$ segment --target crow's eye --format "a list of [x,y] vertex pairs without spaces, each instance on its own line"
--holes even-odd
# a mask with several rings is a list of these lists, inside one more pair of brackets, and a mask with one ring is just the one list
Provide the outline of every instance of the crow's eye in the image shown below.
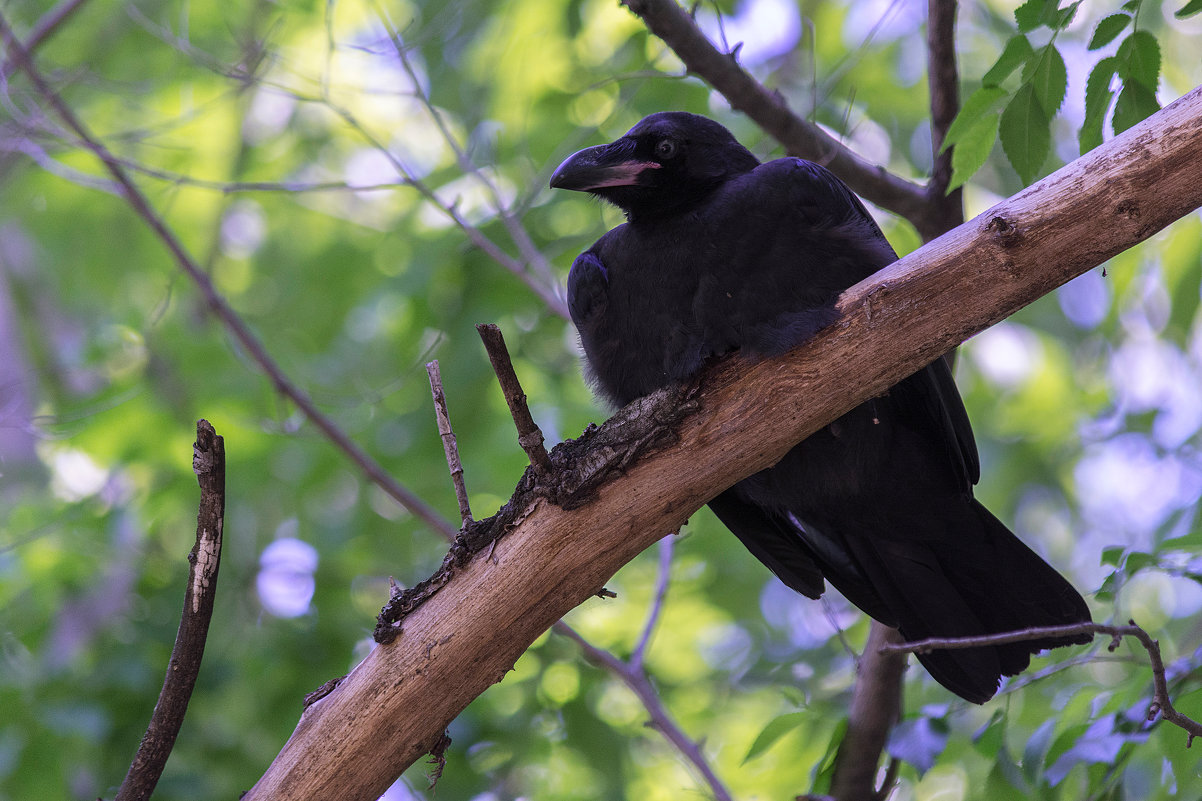
[[679,148],[677,142],[671,139],[663,139],[656,144],[655,151],[655,155],[662,160],[669,160],[676,156]]

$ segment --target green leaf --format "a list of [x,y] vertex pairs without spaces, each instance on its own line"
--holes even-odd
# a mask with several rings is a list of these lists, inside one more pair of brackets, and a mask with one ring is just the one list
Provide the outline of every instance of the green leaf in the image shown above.
[[999,132],[1003,148],[1011,164],[1026,184],[1033,181],[1047,157],[1051,145],[1050,122],[1031,85],[1027,84],[1019,88],[1001,115]]
[[977,90],[966,100],[949,128],[942,144],[940,152],[946,151],[949,147],[959,142],[964,135],[984,117],[999,110],[1009,93],[1000,88],[992,86],[984,86]]
[[1074,20],[1077,12],[1081,4],[1082,0],[1077,0],[1064,9],[1058,9],[1048,25],[1056,30],[1063,30]]
[[1126,549],[1122,546],[1109,546],[1102,549],[1100,565],[1118,566]]
[[1058,0],[1027,0],[1015,10],[1014,15],[1019,31],[1023,33],[1029,32],[1039,27],[1055,10],[1058,5]]
[[[1105,17],[1098,23],[1088,45],[1089,50],[1096,50],[1106,45],[1115,39],[1126,27],[1132,21],[1132,17],[1126,14],[1119,13]],[[1201,4],[1202,0],[1195,0]]]
[[1114,132],[1119,134],[1143,120],[1160,109],[1154,93],[1141,83],[1136,81],[1126,81],[1116,101],[1112,123]]
[[1134,31],[1121,44],[1115,57],[1125,64],[1121,73],[1125,82],[1133,78],[1155,94],[1157,87],[1161,60],[1159,44],[1154,36],[1146,31]]
[[999,122],[999,114],[995,112],[979,118],[971,127],[962,134],[952,153],[953,172],[948,188],[950,192],[966,183],[984,164],[991,152],[998,136]]
[[1140,551],[1133,551],[1127,554],[1124,570],[1128,576],[1133,575],[1142,569],[1157,562],[1157,558],[1152,554]]
[[1103,140],[1103,125],[1114,93],[1109,87],[1121,63],[1114,57],[1107,57],[1097,63],[1087,79],[1085,97],[1085,117],[1078,136],[1081,154],[1085,153],[1101,144]]
[[972,738],[976,751],[991,761],[996,761],[998,755],[1005,743],[1006,715],[1000,710],[996,710],[987,722],[973,734]]
[[1158,550],[1162,552],[1171,550],[1202,551],[1202,531],[1198,532],[1193,532],[1182,536],[1165,539],[1160,545]]
[[1174,16],[1179,19],[1187,18],[1196,14],[1202,11],[1202,0],[1190,0],[1186,5],[1174,13]]
[[1025,64],[1034,54],[1034,50],[1026,36],[1017,33],[1008,40],[997,60],[982,78],[982,85],[989,87],[996,87],[1017,68]]
[[1017,25],[1020,32],[1028,32],[1045,25],[1054,30],[1059,30],[1068,26],[1074,19],[1082,0],[1077,0],[1063,9],[1059,8],[1059,0],[1027,0],[1014,12]]
[[839,751],[847,732],[848,724],[847,718],[841,718],[837,724],[828,742],[827,748],[823,756],[815,766],[811,773],[810,791],[821,794],[829,791]]
[[742,762],[744,764],[760,756],[765,752],[783,736],[801,725],[811,713],[805,712],[793,712],[778,716],[769,722],[756,738]]
[[1039,51],[1039,58],[1028,61],[1024,69],[1023,81],[1031,85],[1048,118],[1054,117],[1063,103],[1067,88],[1067,70],[1063,58],[1053,44],[1049,43]]
[[1142,0],[1127,0],[1127,2],[1123,3],[1121,7],[1122,10],[1135,14],[1141,4]]

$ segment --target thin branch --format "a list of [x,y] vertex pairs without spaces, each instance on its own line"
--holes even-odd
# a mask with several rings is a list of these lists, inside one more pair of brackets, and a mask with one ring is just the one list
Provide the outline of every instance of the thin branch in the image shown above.
[[929,0],[927,25],[928,79],[930,98],[932,154],[932,177],[926,188],[928,208],[925,218],[927,226],[918,229],[926,242],[964,222],[962,191],[958,188],[949,193],[947,189],[952,178],[952,149],[941,152],[946,133],[959,111],[959,86],[955,46],[955,21],[957,10],[957,0]]
[[1085,634],[1105,634],[1112,638],[1107,649],[1112,652],[1117,649],[1123,637],[1135,637],[1148,653],[1153,678],[1154,696],[1149,706],[1147,720],[1153,721],[1158,712],[1164,720],[1180,727],[1188,733],[1187,746],[1195,737],[1202,736],[1202,725],[1177,711],[1172,704],[1168,691],[1165,668],[1158,643],[1143,629],[1131,621],[1125,626],[1091,623],[1030,628],[1011,632],[960,638],[931,638],[918,641],[884,645],[881,651],[924,653],[938,649],[960,649]]
[[188,558],[191,568],[185,595],[182,617],[162,688],[146,732],[116,797],[116,801],[144,801],[150,798],[170,754],[179,731],[199,672],[213,610],[222,544],[225,501],[225,457],[223,440],[205,419],[197,422],[197,436],[193,453],[193,467],[201,490],[195,544]]
[[894,175],[881,166],[870,163],[815,125],[792,112],[779,93],[769,90],[739,66],[734,54],[721,52],[708,40],[689,14],[674,0],[623,0],[623,4],[642,19],[649,30],[665,42],[688,68],[720,92],[735,109],[743,112],[784,145],[790,154],[822,163],[842,178],[855,191],[868,200],[905,218],[921,229],[926,213],[926,191],[923,187]]
[[519,443],[527,455],[536,473],[546,476],[551,471],[552,465],[544,445],[544,436],[533,420],[526,401],[526,397],[515,372],[499,326],[491,324],[481,324],[476,327],[484,345],[517,429]]
[[404,179],[406,184],[417,190],[424,198],[445,215],[467,236],[471,243],[522,281],[543,300],[552,311],[565,319],[569,317],[565,301],[551,289],[532,279],[522,262],[508,254],[479,228],[471,224],[458,210],[455,205],[446,203],[424,182],[412,175],[403,162],[382,142],[363,126],[349,110],[325,97],[323,104],[336,114],[365,141],[387,158],[391,165]]
[[732,801],[732,796],[710,766],[700,746],[681,730],[664,706],[649,678],[641,668],[621,660],[610,653],[591,645],[573,629],[561,620],[553,625],[553,630],[574,640],[581,648],[586,659],[607,670],[620,679],[639,699],[650,715],[650,722],[692,765],[699,772],[717,801]]
[[456,529],[432,508],[396,480],[320,411],[308,395],[291,382],[266,351],[262,344],[220,294],[209,277],[190,255],[111,152],[93,135],[82,121],[58,95],[33,63],[1,14],[0,34],[37,91],[80,140],[82,144],[102,162],[132,208],[171,252],[177,265],[198,287],[209,309],[224,325],[268,378],[278,393],[286,397],[372,480],[406,509],[437,531],[451,537]]
[[451,426],[438,361],[434,360],[426,364],[426,368],[430,383],[436,415],[438,429],[443,443],[446,458],[459,508],[462,523],[465,527],[473,522],[455,435]]
[[[526,229],[504,201],[498,188],[472,160],[466,150],[451,131],[440,110],[434,105],[408,55],[408,50],[399,32],[386,12],[378,7],[377,14],[387,25],[394,50],[403,68],[415,88],[413,93],[437,127],[443,139],[454,153],[460,169],[474,176],[488,191],[493,207],[527,265],[538,273],[546,284],[554,290],[560,290],[558,280],[546,257],[533,241]],[[551,307],[557,314],[562,312],[559,308]]]
[[631,669],[642,670],[645,652],[661,614],[670,581],[676,532],[659,540],[658,546],[659,554],[658,570],[655,594],[639,639],[631,655],[630,662]]
[[[63,0],[39,18],[24,44],[27,54],[36,51],[41,44],[81,7],[86,0]],[[15,53],[7,59],[0,68],[0,78],[7,80],[18,70],[22,62]]]

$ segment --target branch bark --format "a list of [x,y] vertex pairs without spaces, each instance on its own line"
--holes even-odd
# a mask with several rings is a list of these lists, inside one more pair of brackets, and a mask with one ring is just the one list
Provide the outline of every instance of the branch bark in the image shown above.
[[195,544],[188,558],[190,568],[181,620],[161,691],[146,732],[116,796],[116,801],[145,801],[151,797],[168,759],[183,721],[200,669],[214,606],[222,545],[225,502],[225,461],[224,442],[208,421],[203,419],[197,422],[197,438],[194,445],[193,466],[201,490]]
[[[839,301],[841,320],[786,356],[751,364],[732,357],[703,375],[698,402],[676,425],[674,442],[623,464],[584,507],[567,512],[535,492],[521,491],[507,507],[508,524],[489,555],[481,547],[452,569],[443,586],[403,619],[404,630],[396,642],[376,648],[332,693],[305,710],[294,734],[246,799],[375,799],[410,765],[437,743],[448,723],[475,697],[504,676],[527,646],[562,615],[597,592],[615,571],[664,533],[675,529],[708,499],[740,479],[776,462],[792,445],[862,401],[876,395],[965,339],[1202,206],[1197,164],[1202,163],[1202,87],[1103,146],[848,290]],[[655,405],[635,402],[625,414],[656,412]],[[561,471],[568,448],[561,444],[551,455]],[[586,449],[575,461],[596,462],[602,455]],[[659,402],[679,403],[679,395],[663,392]]]

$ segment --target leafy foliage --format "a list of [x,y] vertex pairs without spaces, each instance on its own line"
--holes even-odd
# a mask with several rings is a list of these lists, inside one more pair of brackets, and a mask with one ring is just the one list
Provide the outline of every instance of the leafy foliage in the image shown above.
[[[476,516],[489,515],[509,494],[525,463],[472,325],[491,320],[503,327],[538,421],[553,441],[604,417],[579,374],[572,331],[527,282],[554,292],[573,256],[618,218],[585,198],[550,196],[549,171],[573,149],[615,137],[649,111],[681,107],[718,116],[763,157],[780,151],[748,121],[734,113],[612,0],[504,0],[209,4],[151,0],[121,9],[86,3],[37,49],[37,60],[67,101],[115,151],[290,379],[401,481],[449,516],[455,509],[421,364],[439,358]],[[198,689],[158,798],[232,798],[253,783],[296,725],[302,696],[362,657],[391,576],[414,584],[440,562],[446,544],[394,503],[285,402],[206,309],[157,240],[109,189],[94,159],[62,131],[21,74],[8,76],[0,160],[0,498],[0,799],[112,796],[148,718],[174,635],[197,499],[189,452],[195,418],[207,417],[227,440],[230,498],[218,607]],[[1096,616],[1153,625],[1170,659],[1173,696],[1197,717],[1199,574],[1195,505],[1202,486],[1198,461],[1202,223],[1195,217],[966,344],[958,372],[986,463],[980,497],[1090,594]],[[703,511],[682,535],[661,620],[646,652],[646,667],[666,706],[737,797],[782,798],[828,788],[867,623],[833,592],[821,603],[788,593]],[[1197,755],[1178,732],[1145,720],[1148,674],[1139,651],[1097,648],[1046,657],[984,709],[954,702],[915,668],[907,674],[906,723],[894,737],[903,798],[1190,797],[1202,792]],[[1176,20],[1157,19],[1136,1],[1087,21],[1086,7],[1031,0],[1016,11],[966,4],[960,29],[967,101],[951,132],[956,176],[974,213],[1081,150],[1199,82],[1196,43]],[[705,791],[678,753],[645,725],[647,712],[615,677],[584,662],[573,642],[548,634],[456,721],[438,794],[445,798],[669,799]],[[741,60],[792,105],[895,173],[922,179],[931,162],[919,20],[904,9],[883,19],[826,0],[806,5],[807,21],[743,27]],[[655,556],[643,555],[607,584],[619,597],[588,602],[569,619],[594,644],[626,657],[638,642],[656,586]],[[1,13],[26,36],[46,5],[18,0]],[[432,797],[417,767],[392,790],[395,798]],[[905,222],[881,218],[899,252],[919,241]],[[525,268],[518,277],[487,253],[482,236]],[[724,4],[731,37],[746,7]],[[1091,45],[1099,61],[1084,67],[1077,55]],[[973,68],[1001,53],[977,84]]]

